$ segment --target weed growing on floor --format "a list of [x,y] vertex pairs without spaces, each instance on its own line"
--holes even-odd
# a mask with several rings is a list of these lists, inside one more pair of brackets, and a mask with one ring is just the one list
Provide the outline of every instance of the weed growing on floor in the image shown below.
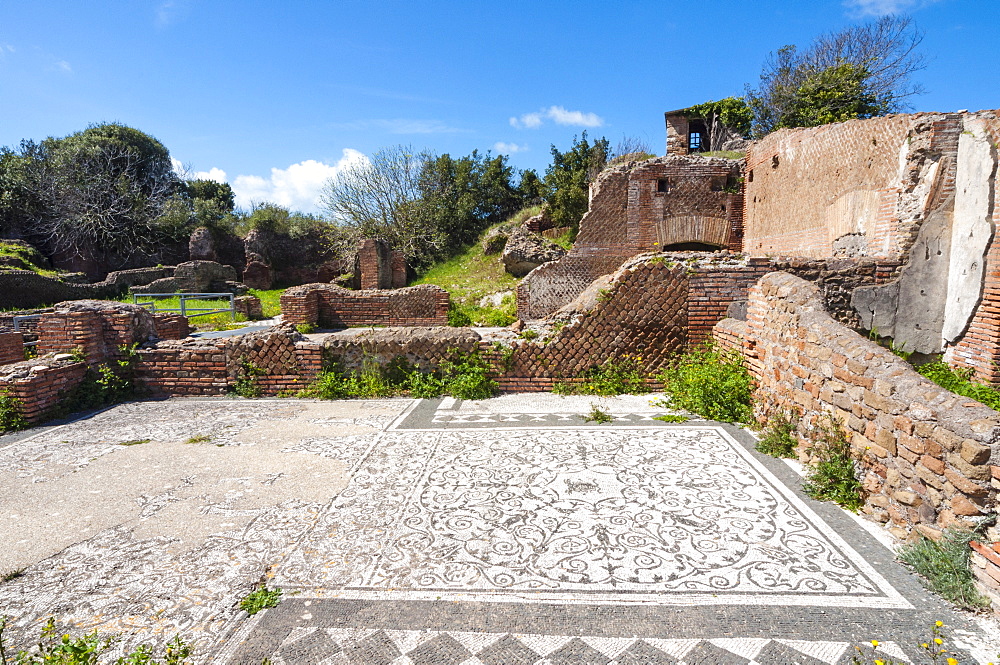
[[795,450],[798,444],[797,439],[792,435],[798,424],[799,418],[797,414],[779,410],[771,414],[767,421],[762,437],[757,443],[755,447],[757,451],[777,458],[796,458]]
[[585,418],[585,422],[595,422],[599,424],[605,424],[613,421],[613,416],[598,408],[597,404],[592,404],[590,413]]
[[753,381],[740,355],[734,352],[724,352],[709,342],[673,358],[656,377],[663,384],[666,398],[653,405],[690,411],[710,419],[724,422],[749,423],[753,420],[751,404]]
[[553,384],[552,392],[563,395],[588,395],[611,396],[626,394],[644,394],[649,392],[646,383],[647,375],[641,363],[643,357],[627,355],[616,357],[610,357],[603,362],[588,369],[579,376],[582,382],[572,382],[558,381]]
[[[919,645],[922,653],[920,661],[912,665],[959,665],[959,660],[954,656],[958,655],[946,647],[947,638],[943,630],[943,621],[936,621],[932,627],[929,639]],[[864,646],[856,646],[851,661],[851,665],[906,665],[912,661],[899,661],[887,656],[884,652],[879,651],[880,643],[877,639],[874,639]]]
[[262,376],[267,373],[265,370],[249,360],[244,359],[241,363],[236,377],[230,385],[230,392],[234,395],[246,398],[257,398],[261,396],[263,392],[258,380]]
[[304,334],[310,334],[314,333],[320,328],[315,324],[298,324],[294,327],[299,333]]
[[122,442],[118,445],[126,446],[130,446],[139,445],[151,442],[151,439],[147,438],[145,439],[139,439]]
[[258,588],[251,592],[240,601],[239,607],[244,610],[251,616],[265,609],[275,607],[279,604],[282,593],[280,588],[269,590],[265,584],[261,584]]
[[686,422],[689,420],[686,416],[675,414],[661,414],[663,415],[654,416],[652,419],[668,423],[677,423]]
[[20,430],[28,428],[30,425],[22,414],[22,408],[19,400],[5,392],[0,393],[0,433]]
[[[8,616],[0,616],[0,665],[94,665],[102,659],[118,640],[116,636],[100,637],[96,630],[75,638],[68,634],[61,634],[56,630],[54,617],[50,617],[42,629],[40,638],[34,649],[24,649],[8,654],[4,631],[9,620]],[[193,650],[178,635],[168,642],[162,654],[162,660],[155,660],[156,654],[150,645],[141,645],[132,652],[115,660],[115,665],[154,665],[161,662],[165,665],[185,665]]]
[[817,425],[813,433],[814,442],[812,449],[814,459],[803,487],[803,491],[814,499],[833,502],[853,512],[857,512],[864,504],[864,490],[857,478],[848,435],[839,423],[829,421]]
[[206,443],[211,441],[211,436],[207,435],[197,435],[187,439],[186,444],[193,444]]
[[0,575],[0,583],[5,583],[21,577],[22,577],[26,568],[19,568],[7,572]]
[[519,338],[530,341],[531,340],[536,339],[539,335],[538,331],[530,328],[522,331],[518,336]]
[[977,538],[977,531],[948,528],[937,542],[921,535],[919,540],[900,548],[897,553],[899,560],[911,567],[921,576],[926,587],[946,599],[964,609],[975,610],[989,607],[989,601],[978,592],[973,583],[973,577],[970,567],[970,552],[969,542]]

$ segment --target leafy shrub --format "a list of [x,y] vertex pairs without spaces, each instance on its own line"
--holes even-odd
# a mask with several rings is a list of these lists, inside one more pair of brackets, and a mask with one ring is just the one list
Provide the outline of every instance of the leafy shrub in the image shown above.
[[246,398],[259,398],[262,394],[262,389],[258,382],[258,378],[266,373],[266,371],[249,360],[244,359],[241,363],[237,377],[232,383],[230,388],[232,394]]
[[657,379],[663,384],[667,399],[656,404],[670,408],[678,408],[693,412],[710,419],[725,422],[750,423],[753,419],[751,404],[753,381],[740,355],[734,352],[724,352],[709,342],[675,358],[657,375]]
[[[135,394],[134,365],[138,357],[135,345],[124,345],[118,348],[121,357],[110,362],[88,367],[81,383],[64,394],[58,406],[48,415],[53,416],[63,415],[86,409],[96,408],[124,401]],[[73,351],[75,361],[87,360],[78,349]]]
[[777,411],[769,417],[764,431],[764,435],[755,446],[757,451],[774,457],[785,458],[796,458],[795,452],[798,442],[792,433],[796,428],[798,423],[798,418],[797,414],[781,411]]
[[472,319],[465,307],[454,302],[450,302],[448,312],[448,326],[453,327],[467,327],[472,325]]
[[5,432],[15,431],[28,428],[30,425],[22,414],[20,401],[5,392],[0,394],[0,433]]
[[605,424],[613,421],[613,416],[601,410],[595,405],[591,405],[591,411],[585,418],[585,422],[596,422],[600,424]]
[[924,583],[929,589],[964,609],[974,610],[989,607],[989,601],[978,592],[973,583],[973,577],[970,567],[970,551],[969,542],[977,537],[976,531],[948,528],[939,541],[935,541],[922,536],[917,542],[901,547],[897,553],[899,560],[911,567],[924,578]]
[[295,327],[298,332],[302,334],[310,334],[314,333],[318,330],[318,326],[315,324],[297,324]]
[[412,397],[419,398],[434,398],[442,396],[445,391],[445,384],[443,380],[434,373],[425,373],[418,371],[413,371],[407,376],[406,387]]
[[590,395],[609,396],[625,394],[644,394],[649,392],[645,382],[647,375],[641,363],[641,356],[626,355],[619,357],[610,357],[600,364],[590,368],[580,375],[584,382],[556,382],[553,386],[553,393],[567,395]]
[[679,423],[688,421],[688,418],[686,416],[675,414],[661,414],[663,415],[654,416],[653,419],[656,420],[669,423]]
[[[56,629],[54,617],[50,617],[42,629],[40,638],[34,651],[18,650],[12,659],[7,657],[6,645],[3,633],[9,617],[3,616],[0,620],[0,663],[7,665],[95,665],[113,646],[117,641],[116,637],[99,637],[96,629],[79,637],[74,638],[67,634],[60,635]],[[165,647],[162,657],[164,665],[183,665],[188,662],[191,650],[178,634]],[[161,662],[153,659],[155,655],[151,646],[143,644],[129,654],[114,661],[116,665],[150,665]]]
[[952,392],[978,401],[995,410],[1000,410],[1000,392],[988,385],[974,382],[972,379],[973,369],[954,369],[942,360],[938,360],[915,367],[916,371],[940,386]]
[[819,424],[813,434],[814,440],[812,451],[816,460],[811,467],[802,489],[811,497],[818,500],[831,501],[853,512],[857,512],[864,504],[864,491],[855,474],[855,466],[848,437],[840,423],[831,422]]
[[445,392],[460,399],[469,400],[485,399],[494,396],[497,392],[500,385],[490,377],[491,368],[488,363],[476,353],[469,354],[453,354],[453,358],[442,363],[439,368],[445,388]]

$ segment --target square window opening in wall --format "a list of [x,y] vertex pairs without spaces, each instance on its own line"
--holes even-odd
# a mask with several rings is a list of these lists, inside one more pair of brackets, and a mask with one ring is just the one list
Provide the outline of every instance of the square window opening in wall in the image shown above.
[[666,178],[662,178],[657,180],[657,193],[669,193],[669,180]]

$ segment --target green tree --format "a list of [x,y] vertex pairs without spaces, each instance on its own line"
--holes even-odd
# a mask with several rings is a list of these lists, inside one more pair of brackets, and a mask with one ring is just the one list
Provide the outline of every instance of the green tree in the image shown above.
[[601,171],[607,163],[610,155],[610,145],[608,139],[600,138],[589,144],[585,131],[579,139],[574,138],[574,142],[571,148],[565,152],[560,152],[555,146],[551,146],[552,162],[546,171],[545,182],[547,190],[546,201],[551,219],[558,226],[569,226],[576,232],[582,217],[588,209],[589,197],[589,184]]
[[886,16],[873,21],[819,37],[801,52],[795,45],[785,46],[769,56],[761,73],[759,87],[747,89],[746,100],[753,113],[752,134],[757,138],[782,127],[811,126],[854,118],[863,118],[906,110],[909,97],[921,93],[923,88],[911,81],[912,74],[925,67],[925,60],[918,50],[922,35],[908,16]]
[[219,209],[225,212],[233,212],[235,205],[235,195],[229,183],[221,183],[217,181],[208,179],[193,179],[185,181],[185,190],[188,197],[193,200],[201,200],[214,203]]
[[176,211],[172,211],[165,223],[161,215],[180,189],[180,182],[173,170],[167,149],[156,139],[136,129],[115,123],[93,126],[63,138],[48,138],[40,142],[22,141],[18,150],[4,149],[0,157],[0,212],[5,230],[30,239],[48,250],[85,255],[112,253],[125,256],[148,250],[178,232]]

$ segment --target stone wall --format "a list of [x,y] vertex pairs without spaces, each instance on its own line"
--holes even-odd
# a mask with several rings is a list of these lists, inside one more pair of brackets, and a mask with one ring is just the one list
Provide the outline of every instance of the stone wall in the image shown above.
[[43,421],[59,403],[65,394],[82,381],[87,369],[86,363],[69,360],[58,360],[47,358],[18,362],[0,367],[0,392],[16,399],[21,415],[32,424]]
[[127,293],[130,286],[147,284],[159,278],[168,276],[174,272],[172,267],[165,268],[146,268],[111,272],[104,281],[91,284],[68,283],[52,277],[46,277],[30,271],[0,271],[0,309],[35,308],[73,299],[107,299],[119,297]]
[[894,528],[899,536],[914,528],[933,538],[950,525],[972,525],[970,520],[995,509],[1000,480],[1000,414],[972,400],[950,393],[918,374],[904,360],[833,320],[825,310],[818,287],[786,273],[771,273],[750,290],[746,322],[727,319],[716,326],[716,339],[724,346],[737,347],[744,354],[757,381],[758,415],[763,418],[778,409],[802,413],[801,434],[826,415],[841,423],[848,432],[867,496],[865,512]]
[[449,298],[448,292],[434,285],[422,285],[390,290],[368,290],[354,291],[331,284],[310,284],[288,289],[281,295],[281,308],[284,321],[293,324],[311,324],[326,328],[342,328],[356,326],[412,326],[447,325]]
[[737,251],[741,247],[743,206],[740,188],[741,165],[739,161],[714,158],[672,156],[631,163],[605,170],[591,186],[589,210],[580,222],[580,231],[568,256],[536,268],[518,287],[518,317],[526,321],[541,318],[574,300],[597,277],[613,272],[630,257],[675,246],[682,249],[692,243]]
[[42,315],[37,328],[38,338],[37,351],[40,356],[49,353],[69,353],[79,349],[91,364],[97,364],[109,358],[120,357],[119,347],[126,345],[143,344],[156,335],[152,314],[141,306],[118,302],[81,300],[60,303],[50,312]]

